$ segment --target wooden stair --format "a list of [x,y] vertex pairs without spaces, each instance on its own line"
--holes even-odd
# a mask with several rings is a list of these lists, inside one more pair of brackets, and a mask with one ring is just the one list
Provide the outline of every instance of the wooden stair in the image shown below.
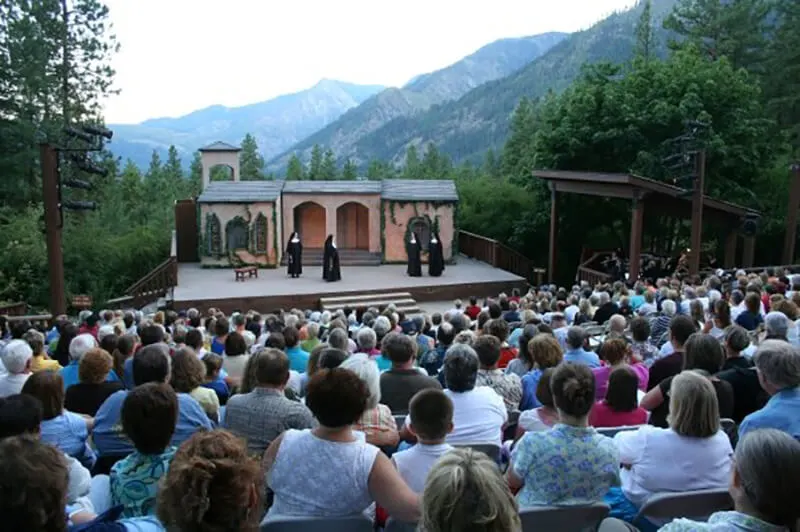
[[[353,249],[339,248],[340,266],[377,266],[381,264],[381,254],[359,249]],[[303,266],[317,266],[321,267],[323,259],[323,248],[305,248],[303,251]],[[281,265],[286,266],[287,257],[285,254],[282,258]]]
[[421,311],[415,299],[407,292],[385,292],[387,293],[364,294],[355,294],[332,297],[320,298],[320,309],[332,312],[347,307],[354,309],[361,307],[376,307],[382,310],[393,304],[398,310],[403,311],[406,315],[419,314]]

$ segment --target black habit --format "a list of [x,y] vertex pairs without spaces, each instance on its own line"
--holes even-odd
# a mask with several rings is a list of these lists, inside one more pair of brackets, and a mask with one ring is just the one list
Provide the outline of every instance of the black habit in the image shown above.
[[338,250],[333,242],[333,236],[329,235],[325,242],[323,260],[323,279],[329,282],[333,282],[341,280],[341,274]]
[[429,260],[428,265],[429,275],[433,277],[441,276],[445,268],[443,253],[443,247],[438,234],[434,233],[432,236],[429,246]]
[[414,233],[411,233],[411,236],[406,245],[408,259],[407,274],[412,277],[422,277],[421,258],[421,247],[418,239]]
[[299,277],[302,273],[302,244],[300,241],[298,233],[293,232],[288,242],[286,250],[288,274],[293,278]]

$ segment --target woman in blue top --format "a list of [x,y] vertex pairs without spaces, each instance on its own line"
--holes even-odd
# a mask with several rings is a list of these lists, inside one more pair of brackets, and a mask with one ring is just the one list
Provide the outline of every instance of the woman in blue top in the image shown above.
[[542,406],[536,397],[536,390],[543,371],[548,368],[559,366],[563,359],[563,352],[558,341],[550,334],[538,334],[531,339],[527,347],[528,352],[534,363],[533,369],[523,376],[521,380],[523,390],[523,394],[520,406],[520,411],[528,410]]
[[745,298],[744,303],[747,309],[738,315],[735,321],[737,324],[749,331],[755,330],[764,322],[760,312],[761,308],[761,301],[758,294],[754,292],[749,292]]

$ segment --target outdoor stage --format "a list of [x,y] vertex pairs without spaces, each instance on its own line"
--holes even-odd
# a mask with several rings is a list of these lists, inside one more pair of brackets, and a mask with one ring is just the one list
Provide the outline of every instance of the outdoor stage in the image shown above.
[[293,308],[319,308],[321,298],[351,295],[365,295],[407,291],[417,302],[451,300],[457,298],[465,299],[473,295],[482,298],[509,291],[515,287],[526,289],[527,281],[523,278],[481,262],[459,256],[457,264],[447,266],[443,275],[437,278],[426,276],[412,279],[406,275],[406,265],[354,266],[342,266],[342,281],[330,283],[321,280],[321,267],[304,267],[303,276],[297,279],[288,278],[285,267],[277,269],[259,269],[257,278],[236,282],[233,270],[228,268],[215,269],[203,268],[198,263],[179,263],[178,268],[178,282],[173,291],[173,309],[183,309],[194,307],[203,310],[213,306],[225,312],[255,310],[262,312]]

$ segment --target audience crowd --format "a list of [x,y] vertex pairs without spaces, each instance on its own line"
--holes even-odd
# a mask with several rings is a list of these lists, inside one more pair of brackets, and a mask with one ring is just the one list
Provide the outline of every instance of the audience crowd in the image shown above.
[[[289,518],[363,516],[381,528],[389,519],[415,524],[426,532],[521,531],[525,509],[540,506],[584,506],[603,501],[612,510],[600,530],[732,530],[763,531],[796,530],[800,509],[792,500],[800,487],[800,276],[739,273],[729,280],[715,276],[562,288],[552,285],[455,304],[448,312],[408,316],[394,308],[346,308],[335,311],[222,312],[217,309],[155,312],[84,311],[73,321],[61,315],[48,330],[38,330],[24,320],[0,320],[0,512],[7,530],[245,531]],[[731,507],[699,522],[687,514],[659,524],[636,516],[653,495],[706,489],[729,490]]]

